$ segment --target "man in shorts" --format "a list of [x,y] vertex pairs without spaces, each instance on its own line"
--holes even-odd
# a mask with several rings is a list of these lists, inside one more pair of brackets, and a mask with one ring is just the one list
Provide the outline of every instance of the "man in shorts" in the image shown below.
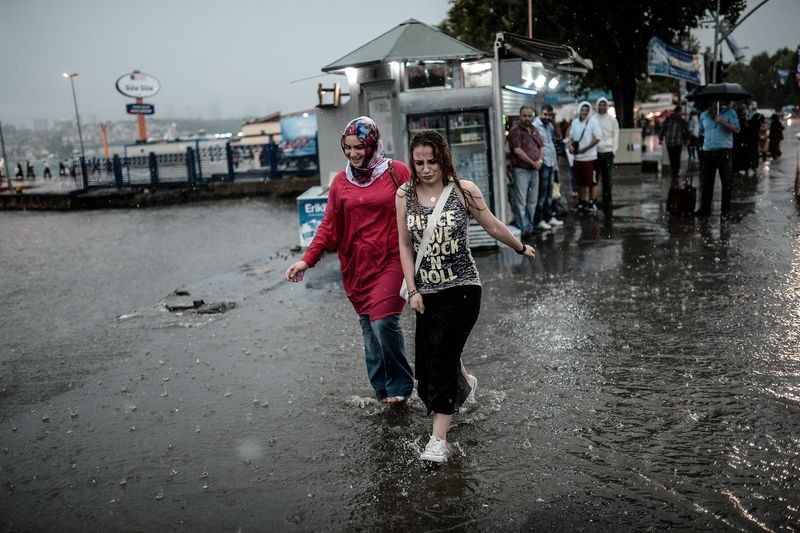
[[578,212],[596,212],[597,208],[590,197],[590,191],[594,183],[594,168],[598,156],[596,147],[602,137],[602,132],[598,122],[590,120],[592,112],[591,104],[587,101],[582,101],[579,105],[579,114],[571,125],[568,148],[574,157],[573,168],[578,189]]

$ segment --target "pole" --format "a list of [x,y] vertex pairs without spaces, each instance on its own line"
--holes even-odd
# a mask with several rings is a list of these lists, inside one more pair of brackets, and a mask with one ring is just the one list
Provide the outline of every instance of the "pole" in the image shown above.
[[493,174],[493,178],[496,194],[491,209],[504,224],[507,220],[507,194],[505,174],[506,170],[505,147],[505,133],[503,121],[503,105],[502,90],[500,82],[501,72],[501,64],[499,50],[503,34],[498,32],[494,45],[494,56],[492,62],[493,69],[492,78],[493,108],[490,112],[490,118],[493,114],[493,126],[490,130],[490,136],[495,144],[493,152],[495,166]]
[[74,77],[78,74],[77,73],[73,74],[68,75],[70,81],[73,99],[76,116],[77,125],[79,134],[79,140],[81,148],[81,157],[85,158],[85,151],[82,136],[81,124],[80,120],[76,95],[74,84]]
[[[143,113],[137,113],[138,130],[139,136],[139,140],[142,144],[147,142],[147,134],[145,122],[145,117]],[[143,98],[139,98],[137,97],[135,101],[137,105],[143,105],[144,102]]]
[[714,33],[714,45],[712,59],[712,74],[711,78],[713,83],[717,83],[717,55],[719,42],[718,38],[719,34],[720,12],[720,0],[717,0],[716,5]]
[[5,175],[7,179],[8,189],[11,190],[12,186],[11,178],[8,169],[8,165],[5,148],[4,138],[2,128],[2,123],[0,120],[0,146],[2,149],[2,155]]
[[528,38],[532,40],[533,34],[533,9],[532,0],[528,0]]

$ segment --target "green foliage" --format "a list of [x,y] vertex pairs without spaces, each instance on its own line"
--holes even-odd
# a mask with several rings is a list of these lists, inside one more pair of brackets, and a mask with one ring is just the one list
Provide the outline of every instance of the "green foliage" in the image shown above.
[[[796,56],[795,52],[787,48],[782,48],[770,56],[766,51],[753,56],[748,64],[732,64],[724,81],[739,83],[749,91],[757,102],[759,107],[771,107],[777,109],[788,103],[797,104],[800,100],[800,94],[794,74]],[[780,85],[777,69],[786,69],[792,71],[785,86]]]
[[[633,124],[632,110],[636,94],[637,82],[646,71],[647,59],[647,45],[651,37],[656,36],[668,42],[675,42],[677,37],[688,29],[697,27],[709,8],[715,7],[716,2],[711,0],[671,0],[667,2],[648,0],[634,0],[598,3],[594,0],[534,0],[533,5],[535,38],[569,45],[584,57],[592,59],[595,68],[586,76],[585,85],[612,90],[621,121],[626,127]],[[456,38],[485,50],[491,50],[496,33],[502,31],[527,35],[527,0],[452,0],[447,20],[441,26]],[[733,21],[737,20],[747,0],[725,0],[720,11]]]

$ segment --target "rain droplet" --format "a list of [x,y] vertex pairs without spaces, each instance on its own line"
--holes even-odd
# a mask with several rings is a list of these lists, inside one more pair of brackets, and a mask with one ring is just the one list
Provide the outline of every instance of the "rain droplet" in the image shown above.
[[164,497],[164,493],[163,489],[160,488],[158,492],[156,493],[155,498],[157,500],[162,500]]
[[199,433],[200,431],[200,427],[201,426],[197,425],[195,431],[195,433]]
[[173,468],[170,473],[170,477],[173,477],[177,475],[178,473],[178,471],[177,470]]
[[205,471],[201,473],[200,478],[203,479],[207,479],[209,475],[208,472]]
[[41,419],[42,422],[48,422],[50,418],[48,415],[44,415]]
[[122,486],[126,486],[127,484],[127,478],[123,478],[119,481],[119,485]]

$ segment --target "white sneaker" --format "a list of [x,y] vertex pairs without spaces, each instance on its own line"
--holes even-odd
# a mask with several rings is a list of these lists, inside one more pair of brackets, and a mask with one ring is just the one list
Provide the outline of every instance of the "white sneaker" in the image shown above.
[[548,222],[549,225],[555,227],[563,226],[564,222],[557,219],[558,218],[552,217]]
[[438,438],[432,435],[424,450],[420,456],[420,460],[430,461],[440,463],[444,462],[446,460],[449,453],[449,447],[445,439],[438,439]]
[[476,395],[477,383],[477,379],[474,375],[469,375],[468,383],[471,388],[471,391],[466,399],[466,403],[471,404],[477,404]]
[[547,230],[551,229],[551,225],[546,222],[542,220],[536,226],[538,229]]

